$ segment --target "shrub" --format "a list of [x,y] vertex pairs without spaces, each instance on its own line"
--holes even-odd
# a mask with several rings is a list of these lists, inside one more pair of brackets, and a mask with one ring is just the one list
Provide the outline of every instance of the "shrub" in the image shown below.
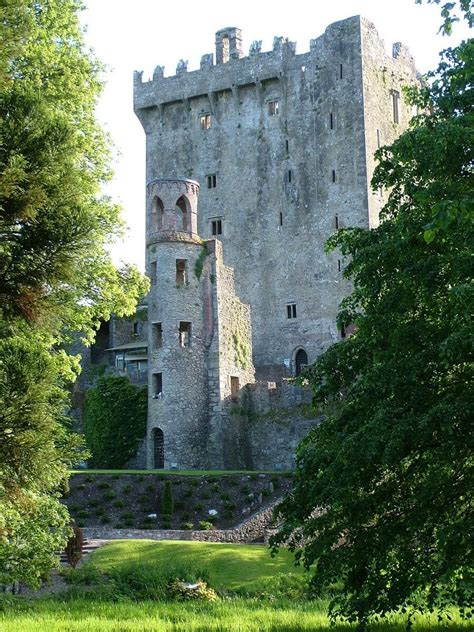
[[168,585],[168,592],[169,596],[180,601],[200,600],[203,601],[217,601],[217,593],[202,580],[199,580],[195,583],[191,584],[187,583],[180,579],[173,579]]
[[90,515],[89,511],[88,511],[85,509],[80,509],[76,514],[77,518],[88,518]]
[[[84,412],[84,431],[86,442],[92,453],[90,463],[94,466],[113,468],[122,468],[135,453],[139,443],[146,433],[147,406],[147,389],[138,387],[130,383],[126,377],[114,376],[102,376],[97,382],[96,386],[88,391]],[[120,435],[120,441],[116,440]]]
[[155,486],[153,485],[147,485],[145,489],[146,492],[153,493],[155,490]]
[[220,499],[225,501],[226,500],[230,500],[230,495],[226,492],[220,494]]
[[83,533],[81,528],[77,526],[73,526],[73,532],[68,541],[66,545],[65,552],[66,558],[69,565],[74,569],[82,557],[83,537]]
[[220,487],[218,483],[214,483],[211,488],[213,492],[217,493],[218,492],[220,491]]
[[97,499],[91,499],[89,502],[89,506],[93,508],[97,507],[101,504],[100,503]]
[[236,508],[236,504],[233,502],[226,501],[225,503],[224,501],[224,508],[227,510],[235,510]]
[[115,492],[112,490],[105,492],[102,497],[104,501],[109,501],[115,499],[117,496],[116,492]]
[[223,518],[227,520],[229,520],[233,519],[234,515],[234,512],[230,510],[225,510],[223,513]]
[[198,487],[199,485],[199,480],[194,478],[189,481],[189,485],[192,487]]
[[122,508],[124,507],[124,503],[123,501],[119,499],[114,502],[113,505],[116,508]]
[[106,481],[102,481],[97,484],[97,488],[100,489],[110,489],[111,487],[110,483]]
[[234,479],[229,479],[228,482],[229,486],[230,486],[234,487],[238,485],[238,482]]
[[243,495],[247,495],[251,492],[251,488],[247,485],[243,485],[240,489],[240,493]]
[[96,585],[104,582],[104,578],[100,572],[93,564],[85,563],[78,568],[63,569],[62,575],[67,583],[73,585]]
[[125,485],[122,491],[125,494],[129,494],[132,490],[133,489],[131,485],[130,484],[126,484],[128,485]]
[[191,522],[183,522],[180,526],[181,529],[186,530],[191,530],[194,528],[194,524]]
[[162,514],[171,516],[173,515],[174,503],[172,485],[170,480],[165,481],[163,493],[162,498],[162,507],[161,505]]
[[193,491],[191,490],[187,490],[183,493],[183,497],[185,498],[188,498],[192,496],[193,495]]
[[199,522],[199,528],[202,530],[210,530],[214,529],[214,525],[209,521],[205,521],[203,520]]
[[87,476],[83,479],[85,483],[92,483],[94,482],[94,478],[91,476]]
[[268,489],[263,489],[261,493],[263,498],[266,498],[270,497],[271,493]]
[[102,516],[100,520],[102,524],[106,524],[110,523],[111,520],[110,519],[107,515],[102,515]]
[[194,511],[197,512],[202,511],[202,510],[204,507],[203,503],[199,502],[200,503],[196,503],[196,505],[194,507]]

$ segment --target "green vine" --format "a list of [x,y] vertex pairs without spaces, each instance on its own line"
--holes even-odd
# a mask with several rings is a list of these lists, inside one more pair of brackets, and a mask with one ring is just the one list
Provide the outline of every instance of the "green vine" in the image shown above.
[[204,245],[198,258],[196,261],[194,268],[194,273],[197,279],[200,280],[203,271],[204,263],[204,262],[208,254],[207,249]]

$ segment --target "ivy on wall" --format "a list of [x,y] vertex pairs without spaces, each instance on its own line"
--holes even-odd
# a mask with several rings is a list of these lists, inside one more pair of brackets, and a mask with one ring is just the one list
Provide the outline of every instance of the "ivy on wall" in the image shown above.
[[245,370],[249,368],[250,360],[250,345],[248,341],[242,338],[240,332],[235,330],[232,334],[232,338],[234,347],[235,355],[235,362],[241,369]]
[[95,387],[87,392],[84,414],[84,432],[87,445],[92,454],[88,464],[92,467],[105,468],[121,468],[125,466],[128,460],[134,456],[141,441],[146,434],[147,416],[147,387],[138,387],[130,383],[127,378],[118,376],[104,376],[99,379]]

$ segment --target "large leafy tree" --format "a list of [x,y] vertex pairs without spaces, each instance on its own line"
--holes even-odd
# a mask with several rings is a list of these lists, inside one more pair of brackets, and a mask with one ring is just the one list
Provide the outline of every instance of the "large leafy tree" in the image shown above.
[[[421,113],[414,118],[409,130],[390,146],[380,149],[373,187],[385,187],[389,194],[379,228],[369,231],[354,228],[340,231],[329,240],[329,248],[338,248],[351,259],[345,275],[353,281],[353,293],[342,303],[338,324],[356,324],[355,334],[328,349],[306,373],[306,378],[313,387],[315,401],[325,412],[325,421],[311,432],[298,449],[295,489],[280,507],[285,523],[274,544],[289,542],[304,565],[318,565],[313,578],[314,590],[323,592],[331,585],[341,586],[331,604],[331,615],[359,621],[362,628],[370,618],[400,608],[411,612],[456,604],[464,611],[472,596],[472,541],[472,408],[472,286],[474,123],[474,39],[444,52],[438,70],[430,74],[427,86],[407,93]],[[446,19],[453,5],[443,7]]]
[[85,47],[78,16],[82,4],[77,0],[4,0],[0,12],[0,228],[0,583],[19,579],[35,585],[54,563],[53,551],[59,549],[66,538],[68,517],[58,500],[71,464],[79,458],[80,441],[68,431],[65,413],[67,405],[66,387],[78,371],[78,358],[67,355],[63,348],[77,335],[90,342],[100,320],[114,314],[132,314],[138,297],[146,291],[146,282],[133,267],[114,267],[107,246],[120,234],[121,226],[118,207],[100,193],[101,185],[110,177],[108,141],[94,119],[94,107],[101,88],[100,65]]

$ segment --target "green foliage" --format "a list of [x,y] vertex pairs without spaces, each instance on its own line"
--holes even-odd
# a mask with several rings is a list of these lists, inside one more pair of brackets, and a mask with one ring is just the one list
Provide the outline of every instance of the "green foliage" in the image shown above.
[[[89,390],[87,394],[84,415],[84,431],[87,444],[91,451],[92,455],[90,462],[92,466],[117,467],[123,467],[126,463],[135,453],[139,444],[146,432],[147,404],[147,389],[138,387],[130,383],[127,378],[118,376],[107,376],[99,379],[95,387]],[[98,485],[107,484],[103,482]]]
[[162,500],[161,510],[163,515],[172,516],[174,509],[174,503],[172,483],[170,480],[166,480],[164,486]]
[[207,256],[208,255],[207,248],[203,245],[200,253],[195,263],[194,272],[195,275],[198,280],[201,278],[204,266],[204,263]]
[[100,321],[113,313],[124,314],[132,312],[137,298],[147,290],[147,284],[135,268],[115,269],[107,247],[121,231],[117,206],[100,194],[100,186],[109,178],[107,139],[94,120],[94,109],[100,90],[100,66],[84,45],[78,15],[81,5],[78,0],[5,0],[0,10],[0,278],[0,584],[19,580],[34,586],[58,563],[54,552],[64,548],[69,534],[67,510],[58,502],[71,466],[85,456],[80,439],[69,432],[65,414],[67,407],[67,388],[79,371],[79,357],[68,356],[62,348],[78,334],[90,342]]
[[74,526],[72,535],[69,538],[65,548],[66,558],[68,563],[70,567],[75,568],[81,559],[82,557],[82,553],[83,541],[84,541],[82,529],[76,526]]
[[314,391],[315,403],[323,408],[327,419],[310,433],[298,449],[295,487],[280,507],[285,523],[274,544],[288,541],[306,567],[318,565],[312,581],[317,595],[338,581],[341,589],[331,602],[331,614],[365,625],[370,618],[399,608],[408,613],[458,605],[464,615],[472,602],[470,536],[472,520],[472,430],[473,390],[466,386],[472,382],[472,286],[473,202],[474,92],[471,80],[474,70],[474,43],[472,39],[445,53],[428,86],[408,91],[411,101],[423,109],[408,129],[392,146],[380,149],[373,187],[386,186],[389,195],[380,226],[374,230],[350,229],[339,231],[328,243],[351,259],[345,273],[354,283],[353,293],[342,303],[338,324],[356,323],[355,334],[327,350],[305,374]]
[[180,601],[208,601],[212,602],[217,600],[217,593],[204,582],[203,580],[199,579],[195,583],[191,584],[182,580],[177,578],[172,580],[168,585],[168,595]]
[[199,528],[202,530],[212,530],[215,528],[212,522],[203,520],[199,522]]

